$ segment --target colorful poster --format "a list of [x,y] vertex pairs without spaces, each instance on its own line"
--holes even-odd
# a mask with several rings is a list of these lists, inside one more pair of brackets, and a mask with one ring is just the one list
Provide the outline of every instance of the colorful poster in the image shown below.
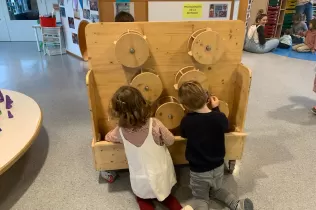
[[66,12],[64,7],[60,7],[60,13],[61,17],[66,17]]
[[59,4],[60,6],[64,6],[64,0],[59,0]]
[[83,10],[83,0],[79,0],[80,5]]
[[88,9],[83,9],[83,18],[86,19],[90,19],[90,10]]
[[74,18],[70,17],[68,17],[68,20],[69,28],[71,28],[75,29],[74,20]]
[[134,5],[133,1],[132,3],[124,3],[114,2],[114,16],[116,16],[119,12],[123,11],[129,13],[134,17]]
[[228,13],[227,9],[228,11],[228,4],[210,4],[209,15],[210,18],[227,18]]
[[99,22],[99,15],[91,14],[91,17],[90,18],[93,23]]
[[74,9],[74,17],[75,19],[79,19],[80,21],[80,11],[78,9]]
[[73,9],[74,9],[78,10],[78,0],[73,0]]
[[184,3],[183,8],[183,18],[200,18],[202,17],[202,13],[203,5],[200,3]]

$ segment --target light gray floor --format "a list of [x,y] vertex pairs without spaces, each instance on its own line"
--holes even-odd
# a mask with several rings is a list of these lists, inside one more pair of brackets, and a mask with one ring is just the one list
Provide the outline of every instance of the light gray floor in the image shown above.
[[[124,172],[114,184],[107,184],[99,178],[99,174],[94,170],[90,145],[91,137],[90,118],[88,108],[85,82],[86,64],[70,56],[43,56],[37,52],[35,43],[0,43],[0,88],[5,88],[20,91],[35,99],[42,108],[44,118],[43,127],[38,138],[28,152],[8,171],[0,177],[0,210],[12,209],[25,210],[42,209],[89,209],[116,210],[137,209],[129,184],[128,174]],[[272,54],[258,55],[246,53],[243,58],[243,63],[253,70],[253,77],[246,128],[249,133],[243,159],[238,164],[234,176],[225,176],[225,187],[242,197],[248,197],[252,199],[257,210],[304,210],[315,210],[316,175],[315,163],[316,139],[316,117],[310,113],[310,108],[316,104],[316,95],[311,91],[315,73],[313,62],[291,59]],[[175,190],[175,194],[184,204],[190,196],[190,191],[188,187],[188,167],[177,168],[179,183]]]

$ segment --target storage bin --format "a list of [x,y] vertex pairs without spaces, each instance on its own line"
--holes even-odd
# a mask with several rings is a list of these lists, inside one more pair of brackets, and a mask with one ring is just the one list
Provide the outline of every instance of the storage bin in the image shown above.
[[40,23],[41,27],[56,27],[56,18],[48,17],[40,17]]

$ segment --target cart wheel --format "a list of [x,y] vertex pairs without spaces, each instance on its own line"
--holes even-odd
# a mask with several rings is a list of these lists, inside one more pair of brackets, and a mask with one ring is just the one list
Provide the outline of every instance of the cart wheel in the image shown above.
[[235,168],[236,160],[229,160],[228,163],[228,173],[232,174],[233,173]]
[[117,174],[115,171],[101,171],[100,173],[101,177],[105,179],[107,182],[112,183],[114,182],[118,175]]

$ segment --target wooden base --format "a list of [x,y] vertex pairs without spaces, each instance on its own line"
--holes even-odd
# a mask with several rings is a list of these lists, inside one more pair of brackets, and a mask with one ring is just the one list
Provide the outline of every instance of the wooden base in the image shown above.
[[[94,159],[95,168],[100,171],[107,170],[112,170],[127,169],[128,167],[127,160],[125,155],[124,148],[123,144],[120,144],[103,141],[96,141],[94,138],[92,141],[92,147]],[[226,148],[226,155],[225,159],[230,160],[240,160],[242,156],[246,137],[245,133],[232,132],[226,134],[225,138]],[[169,150],[175,165],[188,164],[185,158],[185,154],[186,140],[178,136],[177,136],[173,145],[169,147]]]

